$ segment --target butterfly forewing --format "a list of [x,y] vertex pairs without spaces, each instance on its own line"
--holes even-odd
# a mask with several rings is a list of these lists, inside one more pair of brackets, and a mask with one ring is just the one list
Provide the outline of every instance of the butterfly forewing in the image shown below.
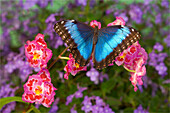
[[83,23],[78,22],[75,20],[70,20],[64,21],[60,21],[55,24],[54,28],[56,32],[63,40],[69,46],[70,46],[71,53],[73,54],[73,58],[74,57],[76,62],[82,66],[84,66],[89,62],[92,51],[93,45],[93,41],[94,29],[91,27]]
[[139,39],[140,39],[140,34],[134,28],[126,26],[117,25],[115,26],[111,26],[104,28],[100,29],[98,35],[98,40],[96,44],[93,58],[94,58],[93,60],[96,67],[96,68],[101,69],[107,66],[112,63],[112,62],[115,58],[117,56],[135,42]]

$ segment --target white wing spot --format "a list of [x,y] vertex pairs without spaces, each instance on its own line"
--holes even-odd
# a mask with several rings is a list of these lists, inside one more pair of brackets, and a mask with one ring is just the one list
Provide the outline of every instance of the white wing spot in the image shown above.
[[67,32],[70,33],[70,31]]
[[131,30],[134,31],[134,29]]
[[63,32],[60,32],[60,36],[62,33]]
[[74,22],[76,20],[71,20],[71,22]]
[[56,30],[58,27],[58,25],[56,25]]
[[65,23],[63,22],[65,21],[61,21],[61,24]]
[[121,27],[124,27],[124,25],[121,25]]
[[126,35],[129,36],[129,34]]

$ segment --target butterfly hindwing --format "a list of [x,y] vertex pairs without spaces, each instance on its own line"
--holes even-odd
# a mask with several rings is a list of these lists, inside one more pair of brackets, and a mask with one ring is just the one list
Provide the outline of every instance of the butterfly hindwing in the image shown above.
[[82,66],[84,66],[89,62],[92,51],[93,45],[93,41],[94,29],[91,27],[83,23],[78,22],[75,20],[68,20],[66,21],[62,20],[64,21],[59,21],[59,22],[55,24],[54,28],[55,30],[67,45],[70,46],[71,53],[72,53],[74,58],[76,59],[74,60]]
[[140,37],[140,34],[136,30],[131,27],[119,25],[114,25],[116,26],[111,26],[104,28],[100,29],[98,35],[98,40],[96,44],[95,49],[93,56],[94,63],[96,67],[100,69],[105,67],[112,63],[112,62],[115,58],[117,56],[126,49],[132,44],[137,41]]

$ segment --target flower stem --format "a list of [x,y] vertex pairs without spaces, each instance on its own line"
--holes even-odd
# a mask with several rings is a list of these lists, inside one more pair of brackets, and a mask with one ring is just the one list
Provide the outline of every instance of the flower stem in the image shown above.
[[127,71],[135,73],[136,71],[135,70],[131,70],[129,69],[124,66],[124,67]]
[[69,59],[71,58],[67,57],[60,57],[60,59],[70,60]]
[[55,60],[49,65],[47,69],[49,70],[57,61],[60,57],[61,59],[61,55],[63,55],[69,47],[69,46],[65,48]]
[[29,103],[29,104],[26,110],[23,111],[23,113],[26,113],[31,107],[32,103]]

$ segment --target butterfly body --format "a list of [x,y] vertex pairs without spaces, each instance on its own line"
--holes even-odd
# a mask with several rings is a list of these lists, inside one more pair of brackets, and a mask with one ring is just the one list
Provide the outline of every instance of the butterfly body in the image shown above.
[[119,25],[111,26],[100,29],[96,27],[94,28],[83,23],[79,22],[75,20],[64,20],[57,22],[54,26],[54,28],[56,32],[63,40],[69,46],[71,53],[72,53],[75,60],[80,66],[84,66],[89,63],[90,57],[92,56],[94,64],[96,68],[101,69],[107,66],[112,63],[116,56],[118,56],[123,50],[128,48],[128,47],[139,39],[140,39],[140,34],[134,28],[126,26]]

